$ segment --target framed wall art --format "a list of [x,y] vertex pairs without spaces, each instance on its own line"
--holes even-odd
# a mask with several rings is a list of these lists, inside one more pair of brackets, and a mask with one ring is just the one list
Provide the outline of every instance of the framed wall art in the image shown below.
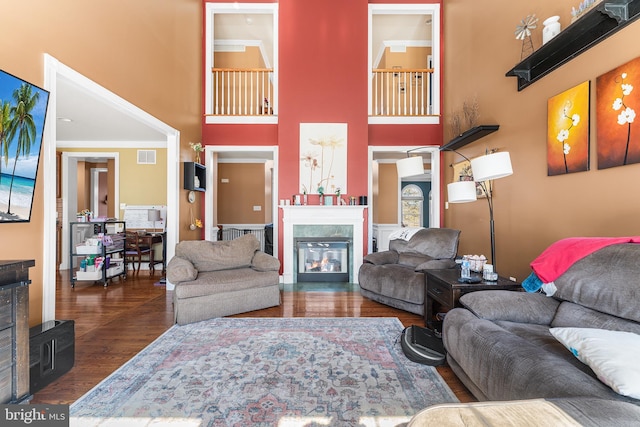
[[596,78],[596,109],[598,169],[602,169],[631,164],[640,163],[640,128],[637,123],[636,112],[640,106],[640,96],[635,88],[640,87],[640,58],[635,59]]
[[338,191],[346,195],[347,189],[347,123],[300,123],[300,165],[299,172],[300,194],[334,194]]
[[588,171],[590,162],[589,145],[589,130],[590,122],[589,117],[590,81],[586,81],[548,99],[548,109],[547,131],[547,158],[548,176],[567,174],[577,172]]
[[43,134],[49,96],[49,92],[8,73],[0,70],[0,118],[2,122],[0,128],[0,222],[26,222],[30,221]]

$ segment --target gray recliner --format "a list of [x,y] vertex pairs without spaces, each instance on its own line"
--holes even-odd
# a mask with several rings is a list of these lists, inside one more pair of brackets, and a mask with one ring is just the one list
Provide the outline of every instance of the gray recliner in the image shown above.
[[428,228],[417,231],[408,241],[401,239],[390,240],[388,251],[372,253],[365,256],[358,275],[361,294],[366,297],[375,301],[416,314],[423,315],[425,306],[425,282],[424,271],[430,269],[442,269],[455,267],[455,259],[459,242],[460,230],[444,228]]

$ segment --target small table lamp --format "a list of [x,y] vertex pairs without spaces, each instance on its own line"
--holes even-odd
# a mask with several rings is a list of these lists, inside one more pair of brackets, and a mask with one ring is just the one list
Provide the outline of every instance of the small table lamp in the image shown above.
[[162,220],[160,210],[156,209],[150,209],[147,211],[148,215],[148,221],[153,221],[154,225],[154,230],[156,230],[156,222]]

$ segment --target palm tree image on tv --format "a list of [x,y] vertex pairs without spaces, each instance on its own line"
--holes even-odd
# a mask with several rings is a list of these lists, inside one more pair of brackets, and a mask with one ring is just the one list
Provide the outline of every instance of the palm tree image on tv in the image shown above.
[[42,137],[45,121],[49,93],[46,91],[5,72],[0,71],[0,222],[22,222],[30,220],[34,194]]

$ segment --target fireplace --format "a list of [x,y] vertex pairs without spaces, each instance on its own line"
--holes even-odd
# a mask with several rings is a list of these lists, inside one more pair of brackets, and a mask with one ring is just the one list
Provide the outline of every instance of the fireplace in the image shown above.
[[349,249],[350,241],[343,238],[314,237],[302,237],[295,239],[295,243],[297,259],[297,282],[349,282]]
[[325,238],[340,238],[351,242],[348,255],[348,282],[357,284],[357,273],[363,259],[364,251],[364,220],[366,213],[366,206],[357,205],[341,206],[327,206],[313,205],[301,206],[289,205],[280,207],[282,213],[283,231],[283,283],[294,283],[297,278],[297,250],[295,240],[302,237]]

